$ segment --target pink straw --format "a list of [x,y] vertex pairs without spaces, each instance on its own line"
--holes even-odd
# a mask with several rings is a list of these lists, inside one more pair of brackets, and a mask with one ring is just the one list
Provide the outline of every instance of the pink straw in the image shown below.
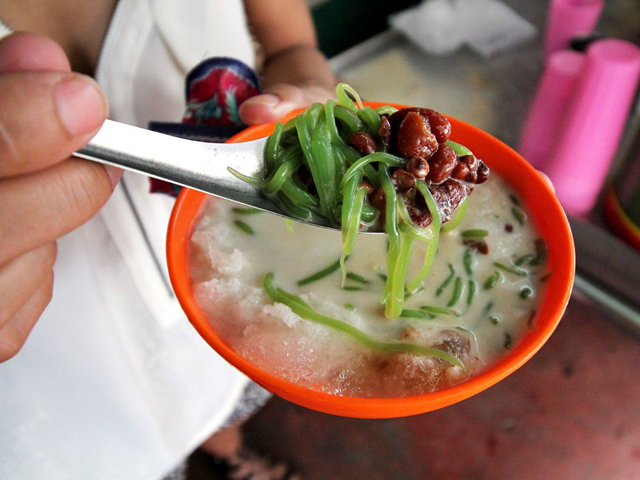
[[557,195],[567,211],[574,214],[588,213],[593,207],[619,144],[631,105],[635,95],[640,75],[640,48],[631,43],[619,40],[603,40],[594,43],[588,50],[585,64],[563,122],[555,152],[548,161],[546,171],[556,188]]
[[604,6],[604,0],[552,0],[547,25],[545,45],[545,53],[547,56],[556,51],[568,48],[570,40],[577,36],[589,34],[592,32],[598,21],[600,15]]
[[546,163],[553,150],[558,136],[558,132],[571,97],[575,89],[576,82],[583,68],[586,58],[585,54],[567,50],[554,52],[547,60],[543,76],[539,85],[524,128],[519,149],[520,154],[538,169],[544,169]]

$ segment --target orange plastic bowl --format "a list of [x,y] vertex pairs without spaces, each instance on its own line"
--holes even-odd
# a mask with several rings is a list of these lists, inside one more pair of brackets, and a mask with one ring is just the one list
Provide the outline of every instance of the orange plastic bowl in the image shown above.
[[[170,278],[177,297],[189,320],[207,343],[226,360],[253,380],[274,394],[305,407],[334,415],[363,418],[387,418],[407,416],[439,409],[464,400],[492,386],[518,369],[540,349],[556,328],[565,310],[572,288],[574,276],[574,247],[570,228],[565,215],[552,190],[531,165],[513,150],[489,134],[461,121],[451,118],[453,140],[468,146],[519,193],[538,229],[548,245],[548,264],[553,273],[548,282],[548,286],[539,306],[534,329],[526,334],[522,341],[489,370],[457,386],[432,393],[400,398],[362,398],[337,396],[312,390],[275,376],[243,358],[216,332],[194,298],[188,260],[189,239],[197,216],[208,195],[194,190],[183,189],[174,206],[168,230],[167,250]],[[268,135],[273,131],[274,123],[248,128],[228,141],[233,142],[251,141]],[[386,104],[369,102],[373,108]],[[300,112],[294,112],[284,120],[288,119]]]

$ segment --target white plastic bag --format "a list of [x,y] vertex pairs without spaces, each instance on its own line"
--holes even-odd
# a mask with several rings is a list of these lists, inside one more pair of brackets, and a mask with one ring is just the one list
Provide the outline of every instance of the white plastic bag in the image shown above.
[[458,13],[454,4],[449,0],[429,0],[417,6],[398,13],[390,17],[390,24],[394,29],[399,31],[420,47],[429,52],[439,55],[446,55],[459,49],[464,43],[464,33],[457,24]]
[[464,45],[468,45],[473,50],[485,57],[489,57],[533,38],[537,32],[536,27],[520,16],[512,9],[498,0],[428,0],[417,6],[403,11],[390,17],[391,27],[400,32],[424,50],[437,55],[446,55],[454,52]]

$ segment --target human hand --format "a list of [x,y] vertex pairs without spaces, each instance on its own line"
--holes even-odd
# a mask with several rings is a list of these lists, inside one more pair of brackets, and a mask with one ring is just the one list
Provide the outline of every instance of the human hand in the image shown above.
[[0,40],[0,168],[0,362],[8,360],[20,350],[32,328],[49,302],[52,294],[53,266],[56,255],[56,239],[86,222],[106,202],[119,178],[120,170],[108,169],[96,163],[69,158],[70,154],[85,145],[99,129],[107,114],[107,105],[104,95],[93,80],[83,75],[71,73],[69,63],[62,49],[50,39],[35,34],[17,33]]
[[267,88],[264,93],[255,96],[248,99],[240,105],[239,112],[241,119],[248,125],[253,125],[273,122],[281,118],[293,110],[306,107],[316,102],[324,103],[330,98],[335,98],[335,93],[332,88],[315,82],[308,82],[297,85],[283,84],[277,84]]

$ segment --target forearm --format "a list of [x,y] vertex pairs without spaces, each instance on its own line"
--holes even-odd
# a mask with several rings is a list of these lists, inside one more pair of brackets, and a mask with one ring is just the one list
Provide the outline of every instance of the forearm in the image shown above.
[[309,45],[297,45],[276,53],[267,59],[262,71],[263,87],[268,90],[270,86],[283,83],[300,86],[309,85],[316,85],[332,91],[337,81],[326,58],[317,47]]
[[292,110],[310,105],[315,102],[323,102],[332,97],[336,81],[326,58],[318,48],[313,22],[306,0],[244,0],[249,23],[256,38],[261,45],[266,59],[261,72],[263,93],[244,102],[240,107],[240,117],[248,124],[268,123],[282,117]]

